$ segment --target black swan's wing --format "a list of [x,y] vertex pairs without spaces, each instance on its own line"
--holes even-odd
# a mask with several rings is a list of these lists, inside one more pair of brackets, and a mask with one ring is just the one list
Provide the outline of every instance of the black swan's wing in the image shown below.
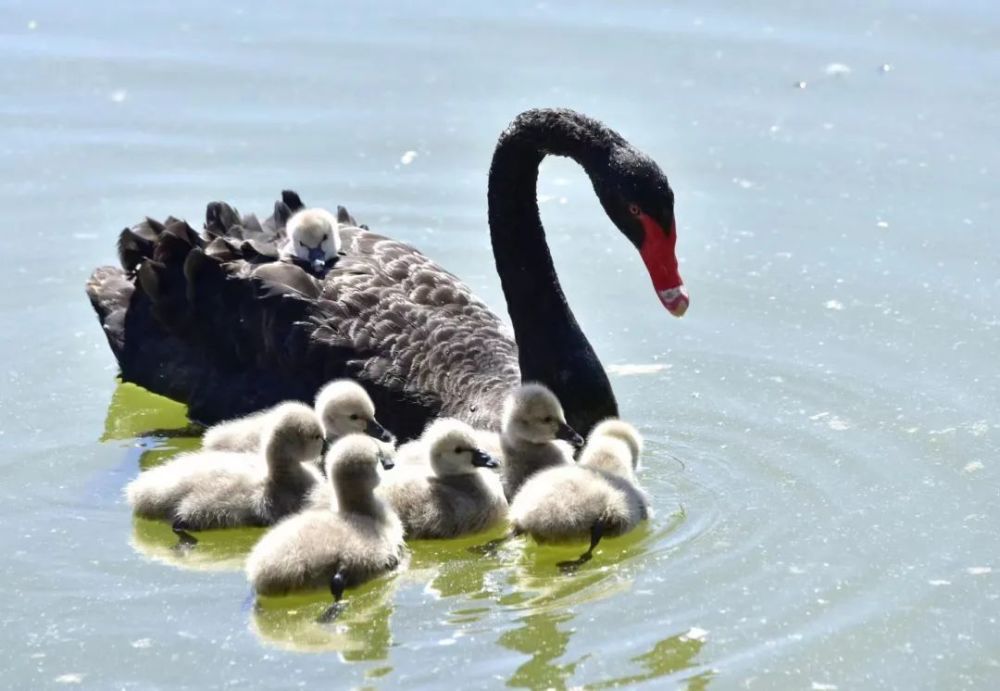
[[350,354],[342,374],[371,385],[390,398],[401,394],[404,399],[430,403],[436,414],[459,417],[479,427],[498,428],[500,404],[503,395],[519,381],[516,346],[496,316],[459,279],[410,246],[358,228],[341,229],[344,254],[322,282],[322,292],[311,313],[315,327],[309,337],[313,348],[339,348]]
[[[275,261],[274,244],[282,240],[287,216],[302,205],[296,194],[286,192],[270,218],[261,223],[220,202],[208,206],[204,238],[175,218],[162,223],[149,220],[123,233],[119,253],[124,270],[104,267],[95,271],[88,285],[88,293],[120,365],[123,378],[188,404],[191,417],[207,423],[241,414],[290,398],[309,400],[325,382],[344,375],[360,381],[372,395],[383,423],[404,439],[417,435],[432,415],[454,415],[480,426],[497,428],[500,399],[518,380],[516,347],[496,316],[458,280],[413,248],[359,228],[341,228],[343,257],[320,279],[293,264]],[[343,209],[341,219],[355,220]]]

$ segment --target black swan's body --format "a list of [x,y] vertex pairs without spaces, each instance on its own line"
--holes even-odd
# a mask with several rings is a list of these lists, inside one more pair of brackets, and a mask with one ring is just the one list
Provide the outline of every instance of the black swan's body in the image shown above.
[[564,299],[545,241],[535,196],[538,165],[546,154],[571,156],[586,169],[609,216],[639,250],[664,305],[679,316],[688,306],[674,256],[673,195],[660,169],[617,134],[592,119],[563,109],[526,111],[501,135],[489,174],[489,213],[493,248],[517,343],[509,337],[499,319],[456,278],[412,247],[368,231],[341,209],[341,256],[317,275],[309,266],[275,260],[285,221],[302,203],[294,193],[287,193],[264,224],[221,203],[209,204],[204,236],[174,218],[162,224],[150,219],[122,233],[118,246],[122,267],[98,267],[86,287],[125,380],[188,404],[190,417],[206,423],[244,414],[286,399],[310,400],[323,383],[342,376],[356,379],[370,392],[381,420],[402,439],[415,437],[432,416],[454,416],[481,428],[498,429],[503,396],[522,380],[546,383],[563,402],[569,424],[583,432],[618,410],[606,374]]

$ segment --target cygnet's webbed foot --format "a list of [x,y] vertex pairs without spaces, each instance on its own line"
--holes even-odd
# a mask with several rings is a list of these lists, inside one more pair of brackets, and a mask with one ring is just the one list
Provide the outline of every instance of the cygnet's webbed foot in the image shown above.
[[603,520],[598,520],[591,526],[591,538],[589,548],[575,560],[562,561],[557,564],[558,567],[563,573],[570,574],[574,573],[579,567],[591,560],[594,550],[603,536],[605,526]]
[[178,538],[178,543],[175,548],[178,550],[186,550],[195,546],[199,542],[196,538],[188,532],[190,526],[182,519],[179,518],[174,520],[171,526],[172,530]]
[[334,599],[334,601],[320,616],[317,620],[320,623],[329,623],[335,620],[347,606],[346,603],[342,602],[343,593],[348,584],[347,576],[343,569],[339,569],[331,578],[329,586]]
[[472,546],[468,548],[469,552],[477,555],[489,557],[497,557],[500,549],[508,542],[518,536],[517,532],[513,531],[502,537],[491,540],[481,545]]

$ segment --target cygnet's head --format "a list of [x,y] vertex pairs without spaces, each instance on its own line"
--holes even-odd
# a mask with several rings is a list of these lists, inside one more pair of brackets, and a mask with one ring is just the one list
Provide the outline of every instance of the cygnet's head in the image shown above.
[[442,477],[472,474],[479,468],[499,468],[499,462],[479,447],[475,431],[467,424],[452,418],[442,418],[429,425],[422,435],[422,440],[427,446],[430,458],[430,464],[435,474]]
[[354,381],[342,379],[329,382],[318,392],[315,402],[315,409],[320,417],[328,444],[351,433],[363,433],[387,443],[395,441],[392,434],[376,421],[374,403],[365,390]]
[[629,448],[631,464],[633,469],[637,468],[643,448],[643,439],[638,430],[632,425],[622,420],[614,418],[610,418],[601,422],[593,428],[588,438],[588,444],[601,437],[608,437],[617,439],[625,443]]
[[528,383],[518,387],[505,400],[502,419],[502,433],[513,439],[539,444],[550,442],[556,439],[564,440],[578,448],[583,445],[583,440],[566,422],[562,406],[554,394],[546,386],[536,383]]
[[318,208],[312,208],[299,210],[287,220],[286,231],[288,238],[288,253],[308,262],[315,270],[321,270],[327,263],[335,258],[340,248],[340,240],[338,232],[338,223],[336,217],[328,211]]
[[335,487],[349,494],[373,490],[379,483],[378,464],[387,470],[393,468],[394,464],[390,457],[384,452],[384,447],[367,435],[361,434],[350,434],[336,441],[327,452],[324,463],[326,474]]
[[311,460],[320,456],[323,450],[324,438],[323,431],[318,418],[313,409],[304,404],[296,402],[289,402],[278,405],[271,418],[271,426],[266,435],[263,446],[269,465],[282,467]]
[[642,437],[632,425],[616,419],[608,419],[597,425],[591,433],[579,459],[580,465],[616,474],[630,479],[634,478],[634,470],[638,467],[639,459],[642,449]]

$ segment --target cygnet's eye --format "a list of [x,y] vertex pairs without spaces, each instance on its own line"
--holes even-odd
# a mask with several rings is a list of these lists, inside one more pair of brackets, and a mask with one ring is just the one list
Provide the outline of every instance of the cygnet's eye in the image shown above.
[[321,243],[327,241],[329,237],[329,234],[325,232],[321,240]]
[[543,419],[543,423],[550,424],[555,421],[553,416],[548,416]]
[[641,214],[641,210],[639,206],[635,203],[631,203],[628,208],[629,212],[632,216],[637,217]]
[[300,246],[305,249],[308,249],[308,247],[305,242],[304,242],[300,240],[299,243]]
[[351,413],[350,418],[352,421],[356,421],[360,419],[360,416],[357,414],[352,414]]

